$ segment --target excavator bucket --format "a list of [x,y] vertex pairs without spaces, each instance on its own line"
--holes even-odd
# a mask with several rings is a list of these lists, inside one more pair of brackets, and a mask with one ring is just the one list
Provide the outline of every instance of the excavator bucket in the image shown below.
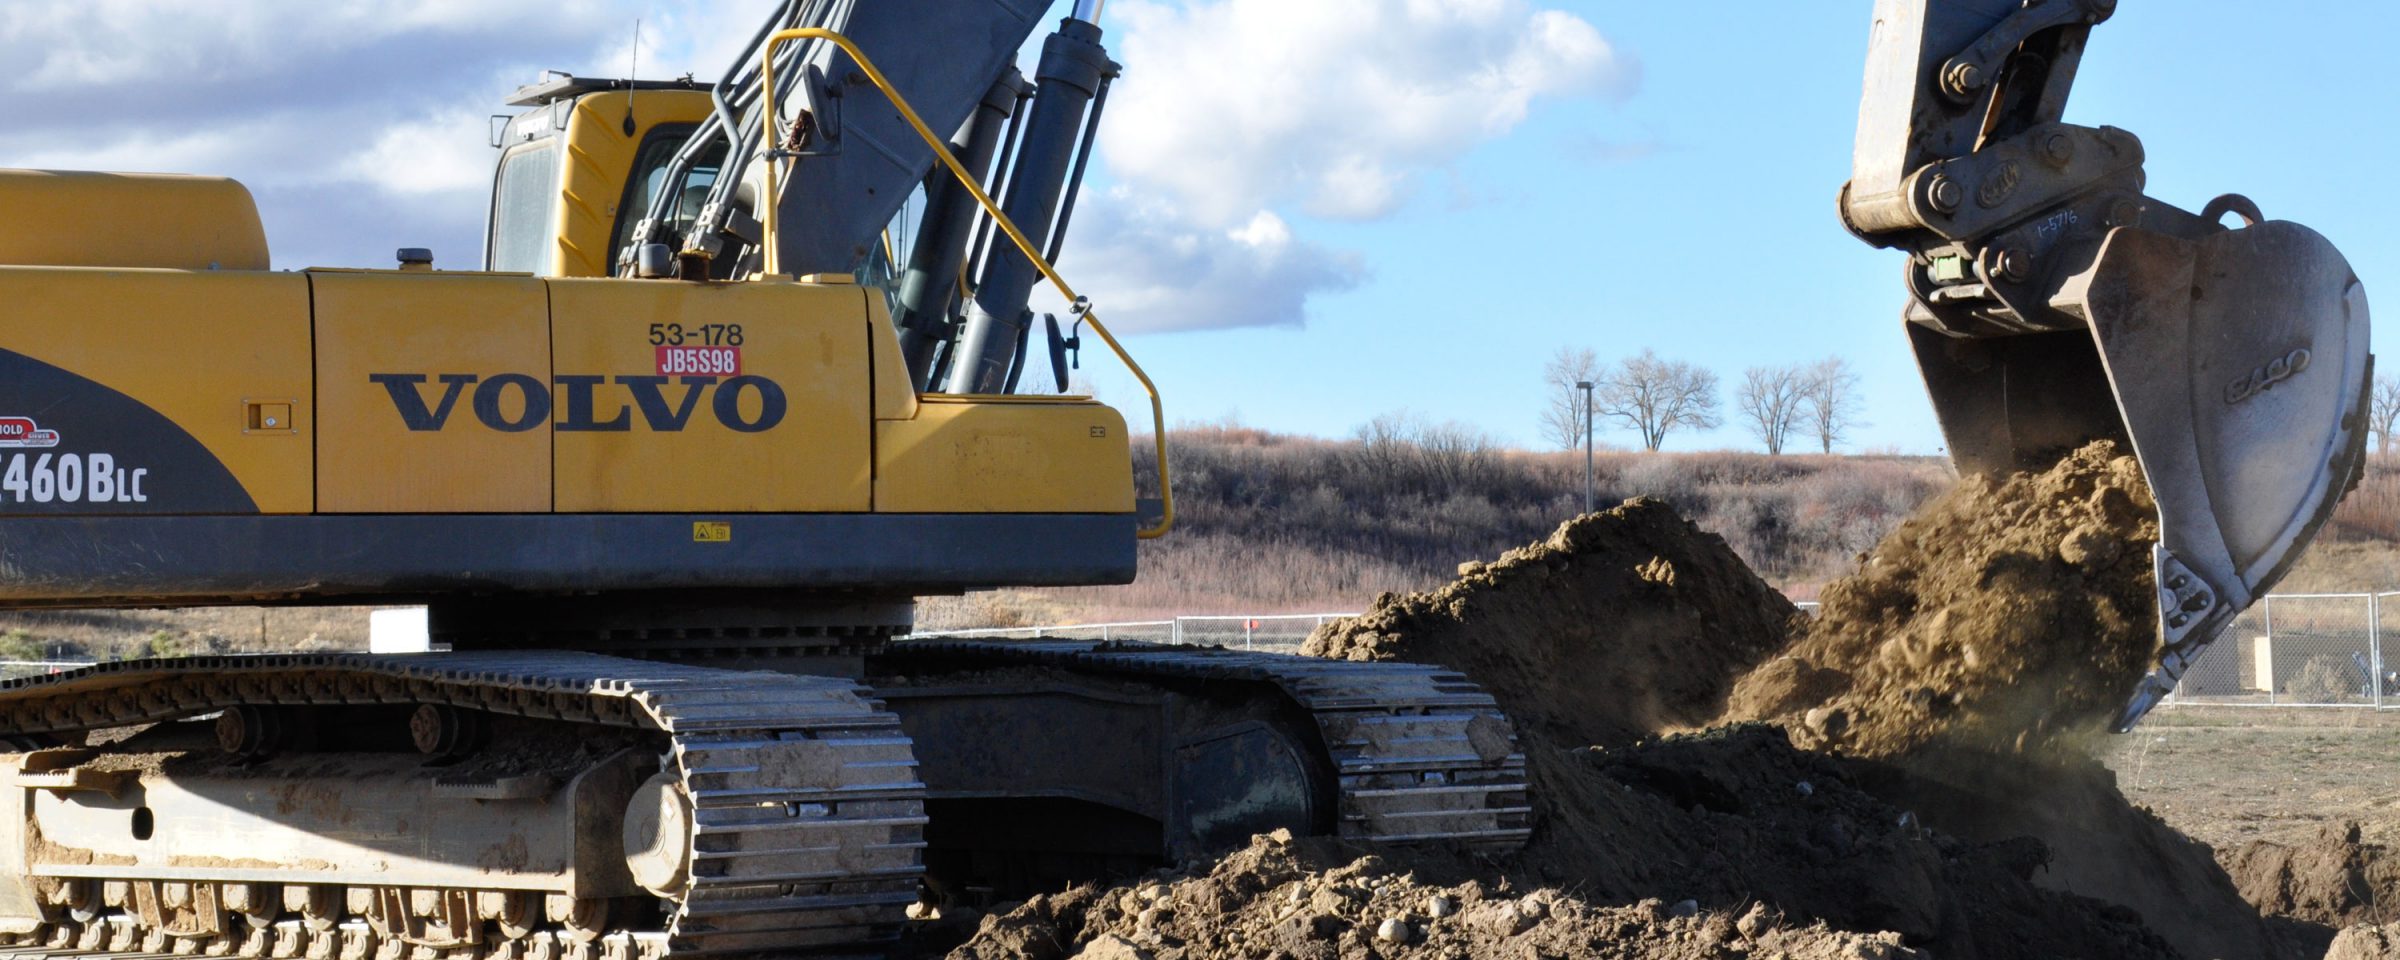
[[2087,321],[2089,329],[1963,340],[1911,325],[1931,397],[1962,469],[2004,468],[2093,438],[2129,440],[2156,497],[2161,539],[2154,552],[2162,646],[2158,667],[2135,691],[2117,726],[2125,730],[2167,694],[2206,644],[2283,575],[2363,470],[2371,370],[2368,310],[2362,286],[2344,258],[2324,237],[2297,223],[2269,221],[2189,239],[2135,227],[2111,229],[2088,268],[2062,284],[2050,306]]
[[2209,641],[2285,572],[2363,470],[2370,367],[2367,306],[2357,277],[2329,241],[2299,224],[2266,221],[2249,199],[2228,193],[2193,214],[2145,195],[2144,147],[2128,130],[2066,123],[2063,112],[2092,30],[2115,12],[2116,0],[1877,0],[1852,171],[1838,203],[1844,225],[1865,243],[1908,251],[1909,330],[1941,426],[1962,471],[2018,469],[2098,438],[2130,443],[2155,495],[2162,535],[2155,553],[2162,653],[2118,720],[2124,730],[2167,694]]

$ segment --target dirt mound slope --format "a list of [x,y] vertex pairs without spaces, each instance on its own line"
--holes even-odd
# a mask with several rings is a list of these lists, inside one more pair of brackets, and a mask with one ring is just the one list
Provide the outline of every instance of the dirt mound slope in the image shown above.
[[1568,521],[1545,540],[1508,552],[1494,562],[1465,564],[1458,580],[1432,593],[1380,596],[1367,613],[1320,627],[1303,648],[1305,654],[1352,660],[1396,660],[1441,664],[1466,673],[1494,695],[1519,727],[1571,745],[1628,743],[1658,728],[1700,726],[1719,713],[1734,676],[1785,644],[1797,611],[1789,601],[1753,573],[1719,537],[1700,530],[1660,500],[1634,498],[1615,508]]
[[2334,937],[2324,955],[2324,960],[2400,960],[2400,922],[2380,925],[2361,925],[2344,929]]
[[2297,845],[2255,840],[2220,858],[2243,898],[2262,913],[2336,926],[2400,922],[2400,864],[2382,846],[2363,842],[2358,822],[2322,826],[2315,837]]
[[2105,440],[2075,451],[2049,469],[1997,478],[1973,476],[1905,522],[1864,558],[1858,573],[1827,588],[1818,615],[1783,661],[1743,679],[1732,694],[1727,718],[1773,720],[1791,725],[1802,744],[1869,756],[1892,756],[1932,742],[2009,750],[2082,734],[2106,724],[2153,660],[2155,603],[2148,550],[2157,539],[2155,508],[2136,461]]
[[[1750,725],[1654,739],[1626,747],[1563,749],[1528,743],[1541,813],[1534,839],[1517,854],[1498,858],[1442,847],[1383,848],[1362,861],[1363,850],[1327,840],[1265,841],[1191,873],[1040,898],[988,919],[953,958],[1068,957],[1088,949],[1135,949],[1166,958],[1433,956],[1771,957],[1932,956],[1952,960],[2031,960],[2061,957],[2168,958],[2182,956],[2127,909],[2039,886],[2032,878],[2051,854],[2039,841],[1966,842],[1928,828],[1911,812],[1871,796],[1855,782],[1865,762],[1794,749],[1777,727]],[[1519,933],[1494,932],[1530,913],[1528,900],[1547,905],[1550,920]],[[1377,938],[1383,920],[1397,917],[1411,928],[1406,941]],[[1434,917],[1426,904],[1438,893],[1460,909],[1455,918]],[[1756,908],[1751,927],[1781,931],[1774,936],[1743,936],[1736,923]],[[1513,919],[1501,905],[1520,903]]]
[[[1433,593],[1380,597],[1370,613],[1321,628],[1305,649],[1320,656],[1437,663],[1463,672],[1493,694],[1516,723],[1534,786],[1535,836],[1521,851],[1497,857],[1437,846],[1363,850],[1331,841],[1267,838],[1218,862],[1107,889],[1081,887],[986,918],[955,958],[1184,958],[1916,956],[1961,960],[2073,957],[2319,957],[2331,928],[2281,929],[2252,910],[2208,850],[2131,805],[2079,747],[2113,712],[2152,657],[2151,503],[2134,460],[2098,443],[2043,471],[1967,482],[1863,557],[1860,574],[1829,589],[1822,618],[1810,626],[1717,540],[1650,499],[1581,518]],[[1743,721],[1685,733],[1721,714]]]
[[1536,747],[1529,754],[1540,815],[1535,836],[1514,867],[1531,884],[1582,890],[1605,903],[1654,896],[1731,911],[1758,901],[1788,916],[1856,931],[1891,931],[1937,957],[1986,960],[2069,956],[2166,957],[2178,954],[2124,909],[2041,886],[2034,878],[2054,854],[2040,841],[2010,837],[1972,843],[1932,828],[1913,810],[1887,802],[1864,787],[1886,771],[1863,761],[1795,749],[1779,728],[1753,724],[1648,740],[1630,748],[1562,751]]
[[2050,855],[2032,880],[2045,887],[2095,898],[2129,909],[2187,957],[2318,957],[2332,928],[2263,918],[2222,868],[2210,846],[2185,836],[2123,796],[2112,772],[2087,756],[2065,752],[2005,753],[1973,748],[1923,748],[1902,759],[1857,762],[1853,767],[1861,788],[1885,801],[1912,810],[1930,826],[1972,844],[2038,840]]
[[1857,934],[1786,922],[1769,908],[1754,905],[1738,915],[1652,899],[1617,907],[1599,906],[1560,891],[1523,891],[1506,884],[1442,876],[1442,871],[1405,866],[1357,846],[1281,834],[1264,836],[1202,871],[1160,875],[1106,891],[1088,887],[1035,899],[1007,916],[988,918],[969,942],[950,955],[959,959],[1114,960],[1184,957],[1278,957],[1293,960],[1360,960],[1383,957],[1571,957],[1713,960],[1748,957],[1829,960],[1919,957],[1890,934]]

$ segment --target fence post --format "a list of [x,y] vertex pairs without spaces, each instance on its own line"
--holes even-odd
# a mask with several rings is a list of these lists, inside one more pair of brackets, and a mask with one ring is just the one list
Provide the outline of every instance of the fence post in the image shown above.
[[1253,632],[1253,625],[1255,621],[1246,617],[1243,622],[1245,645],[1245,651],[1254,651]]
[[2277,703],[2278,689],[2275,677],[2281,656],[2275,641],[2272,613],[2274,597],[2271,593],[2261,601],[2264,635],[2269,654],[2265,666],[2267,675],[2263,680],[2267,689],[2269,705]]
[[1177,616],[1172,619],[1170,627],[1170,639],[1171,643],[1179,645],[1183,643],[1183,617]]
[[2369,621],[2368,642],[2369,648],[2371,701],[2374,707],[2379,709],[2383,707],[2383,663],[2380,639],[2380,594],[2369,592]]

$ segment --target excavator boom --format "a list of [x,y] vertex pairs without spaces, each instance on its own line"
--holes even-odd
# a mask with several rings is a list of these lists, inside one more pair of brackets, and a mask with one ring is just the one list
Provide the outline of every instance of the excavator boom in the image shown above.
[[2090,31],[2114,12],[2117,0],[1877,0],[1851,179],[1839,199],[1844,225],[1868,244],[1907,251],[1908,331],[1950,450],[1962,470],[2008,470],[2102,437],[2130,443],[2155,494],[2162,535],[2154,553],[2162,650],[2156,670],[2132,693],[2118,726],[2126,730],[2167,693],[2205,645],[2284,574],[2362,471],[2371,362],[2367,303],[2357,277],[2330,241],[2298,223],[2266,220],[2250,199],[2227,193],[2194,214],[2144,195],[2143,146],[2128,131],[2064,123],[2063,109]]

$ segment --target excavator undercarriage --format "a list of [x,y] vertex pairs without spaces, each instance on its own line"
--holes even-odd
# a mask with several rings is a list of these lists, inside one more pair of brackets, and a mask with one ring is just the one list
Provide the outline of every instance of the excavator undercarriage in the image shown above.
[[59,954],[157,953],[290,957],[654,957],[870,946],[896,936],[902,912],[929,885],[947,900],[1017,896],[1072,880],[1187,858],[1277,828],[1387,842],[1521,843],[1530,830],[1523,759],[1492,700],[1453,673],[1410,665],[1362,664],[1146,645],[910,641],[873,653],[866,687],[853,680],[541,650],[459,652],[435,657],[320,654],[131,661],[0,684],[0,718],[20,751],[0,761],[17,772],[0,815],[0,858],[24,851],[0,886],[0,933]]

